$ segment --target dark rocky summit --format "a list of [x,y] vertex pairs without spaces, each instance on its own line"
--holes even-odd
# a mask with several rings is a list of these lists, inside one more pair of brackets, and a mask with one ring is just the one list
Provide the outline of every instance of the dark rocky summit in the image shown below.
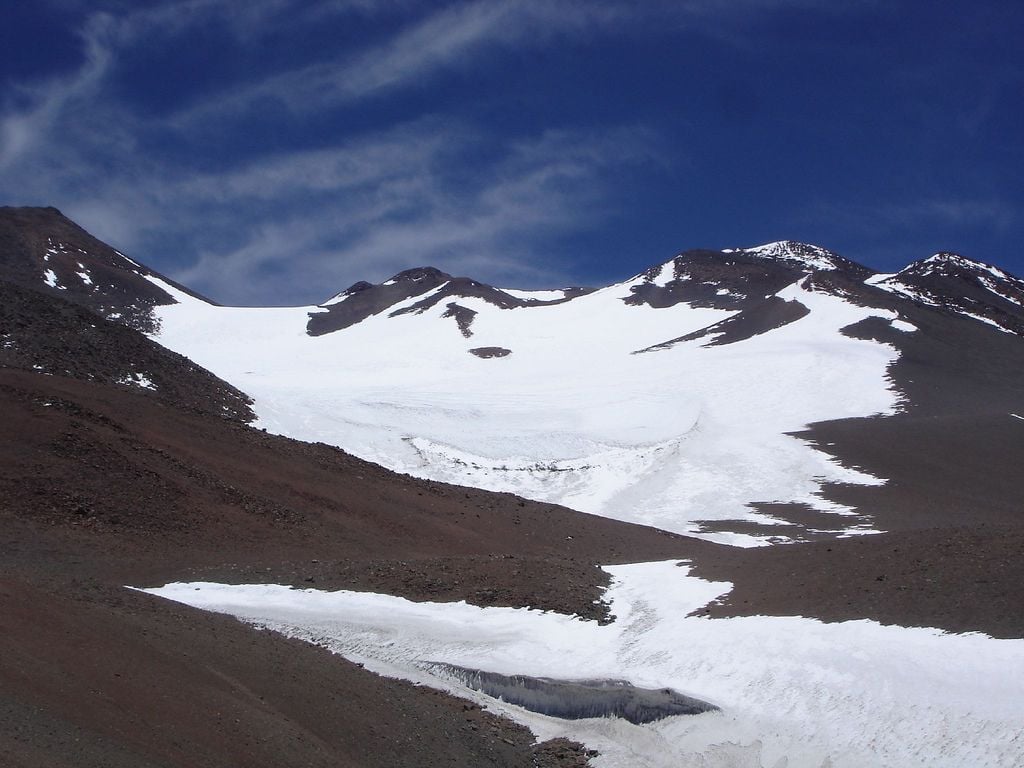
[[177,302],[171,294],[143,276],[156,277],[173,288],[205,301],[203,297],[148,268],[129,259],[119,252],[98,240],[53,208],[21,208],[1,207],[0,212],[0,278],[21,287],[46,293],[85,307],[102,316],[146,332],[154,330],[151,307]]

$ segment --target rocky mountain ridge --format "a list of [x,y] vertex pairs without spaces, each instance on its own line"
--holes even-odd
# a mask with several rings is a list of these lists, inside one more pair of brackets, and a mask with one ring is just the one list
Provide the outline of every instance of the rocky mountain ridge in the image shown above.
[[[665,308],[684,302],[693,306],[729,310],[749,310],[809,273],[819,288],[846,294],[867,305],[885,305],[878,290],[915,304],[977,320],[1016,334],[1024,334],[1024,280],[983,262],[953,253],[941,253],[912,262],[895,274],[882,274],[819,246],[793,241],[781,241],[753,247],[686,251],[619,284],[629,291],[622,298],[626,304]],[[48,292],[134,328],[153,333],[153,307],[173,304],[176,300],[167,286],[211,305],[217,304],[96,240],[53,208],[0,208],[0,251],[3,255],[3,279],[26,288]],[[459,300],[478,299],[501,309],[520,309],[565,303],[594,292],[593,288],[524,291],[498,288],[468,277],[455,277],[431,266],[406,269],[378,285],[360,281],[310,309],[307,331],[313,337],[341,331],[377,314],[418,314],[441,304],[460,321],[460,328],[470,328],[469,311]],[[779,314],[769,307],[763,312]]]

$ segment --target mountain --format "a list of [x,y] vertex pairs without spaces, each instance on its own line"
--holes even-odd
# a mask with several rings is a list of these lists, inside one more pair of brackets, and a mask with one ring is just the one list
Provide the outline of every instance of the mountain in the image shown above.
[[0,279],[0,366],[117,385],[159,393],[161,400],[202,413],[247,422],[255,418],[248,396],[182,356],[168,350],[131,328],[98,315],[80,305]]
[[949,252],[937,254],[912,264],[892,275],[876,275],[870,280],[871,284],[924,305],[984,322],[1009,333],[1024,335],[1024,281],[996,267]]
[[[695,652],[683,689],[723,710],[707,739],[732,741],[750,763],[754,740],[802,764],[864,764],[811,740],[848,738],[850,700],[859,741],[873,740],[894,765],[911,753],[1019,757],[1004,733],[1016,714],[979,715],[966,691],[932,696],[928,712],[909,706],[905,690],[934,691],[919,652],[892,702],[837,681],[857,678],[831,656],[795,642],[818,624],[786,624],[784,643],[757,646],[766,660],[790,647],[801,654],[763,673],[738,641],[766,622],[823,620],[855,633],[869,619],[896,627],[930,627],[1010,638],[971,657],[1003,659],[1023,637],[1024,536],[1017,478],[1024,454],[1024,340],[1015,324],[1021,280],[979,262],[943,254],[883,276],[823,248],[789,241],[723,251],[687,251],[611,287],[531,291],[498,288],[422,266],[379,284],[358,283],[315,306],[287,308],[223,308],[96,241],[52,209],[0,209],[0,399],[5,417],[0,448],[0,602],[0,754],[11,765],[426,764],[583,765],[584,748],[561,741],[533,747],[529,732],[463,701],[369,673],[314,646],[122,587],[195,582],[181,592],[200,600],[214,582],[382,592],[419,601],[419,617],[387,629],[355,604],[362,640],[331,639],[344,614],[302,633],[310,614],[291,614],[292,629],[375,669],[440,685],[428,671],[490,626],[483,613],[474,627],[440,621],[452,633],[410,656],[402,632],[428,638],[432,611],[504,605],[495,644],[515,635],[523,607],[600,620],[625,643],[617,657],[644,663],[640,684],[662,687],[661,662]],[[652,737],[664,751],[670,731],[615,729],[564,728],[506,707],[499,711],[541,732],[600,744],[605,761],[647,759]],[[643,585],[594,566],[670,559],[687,563],[680,586],[666,570]],[[735,656],[720,669],[686,639],[695,626],[723,634],[714,643]],[[535,630],[515,665],[483,671],[518,676],[554,649]],[[593,646],[572,651],[598,675],[615,672],[589,660],[606,639],[588,620]],[[916,723],[897,743],[884,736],[898,710]],[[670,613],[706,623],[674,627],[658,607],[667,597],[683,599]],[[826,713],[791,717],[800,707],[759,706],[789,698]],[[799,667],[807,689],[771,687]],[[539,631],[556,614],[529,611],[521,618]],[[883,653],[896,661],[918,652],[896,640]],[[441,686],[480,701],[479,695],[449,681]],[[747,669],[757,685],[738,682]]]
[[[121,272],[109,285],[142,286],[161,297],[150,304],[127,293],[120,307],[137,307],[133,316],[157,343],[186,357],[253,398],[258,427],[295,438],[325,442],[404,474],[503,492],[721,542],[746,545],[809,540],[875,530],[918,529],[971,516],[995,524],[1017,520],[1017,500],[1004,484],[1021,458],[1017,432],[1024,380],[1024,344],[1016,329],[1022,281],[1000,270],[950,253],[937,255],[885,276],[821,247],[787,241],[749,248],[686,251],[625,281],[598,289],[523,291],[499,288],[427,267],[407,270],[380,284],[358,283],[313,307],[222,308],[78,233],[75,237]],[[36,291],[73,299],[49,284],[45,249],[32,251],[24,243],[70,242],[74,225],[52,210],[8,212],[4,226],[21,249],[16,274],[23,283],[34,264]],[[145,375],[125,370],[119,380]]]
[[191,297],[206,301],[200,296],[132,260],[93,237],[53,208],[18,208],[2,207],[0,211],[0,264],[5,282],[48,293],[85,307],[107,318],[140,330],[153,331],[151,313],[152,307],[172,303],[174,299],[158,283],[166,283]]
[[[413,312],[419,313],[445,302],[447,316],[455,318],[464,336],[470,337],[473,312],[446,299],[475,298],[502,309],[557,304],[586,293],[587,289],[571,288],[553,292],[529,292],[501,290],[467,278],[456,278],[432,267],[421,267],[400,272],[384,283],[375,286],[362,280],[320,305],[325,311],[310,314],[307,330],[310,335],[321,335],[347,328],[372,316],[393,308],[401,302],[404,306],[391,312],[390,316]],[[410,303],[406,300],[418,297],[419,301]]]
[[[779,242],[760,248],[687,252],[620,283],[590,291],[513,292],[423,267],[401,273],[379,285],[358,284],[315,307],[224,309],[176,292],[177,303],[153,307],[158,342],[196,361],[255,398],[260,427],[296,438],[326,442],[405,474],[495,490],[722,542],[753,544],[906,527],[917,513],[892,514],[890,500],[900,487],[913,486],[914,508],[932,507],[935,520],[959,498],[965,471],[1009,474],[1020,453],[1014,446],[1024,355],[1021,338],[945,306],[933,306],[888,290],[871,270],[815,246]],[[971,483],[970,508],[995,523],[1015,514],[1016,500],[997,483]],[[935,455],[966,434],[984,445],[1006,445],[987,469]],[[866,449],[888,428],[923,439],[868,472]],[[819,423],[870,437],[820,440]],[[991,292],[992,313],[1006,300]],[[962,422],[987,426],[964,432]]]

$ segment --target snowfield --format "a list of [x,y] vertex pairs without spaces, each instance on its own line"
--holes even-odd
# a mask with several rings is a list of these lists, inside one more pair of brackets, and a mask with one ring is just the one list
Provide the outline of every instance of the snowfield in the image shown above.
[[[752,502],[801,502],[813,509],[848,515],[849,511],[820,497],[823,483],[879,483],[885,481],[846,467],[788,434],[816,421],[894,413],[900,402],[885,373],[898,354],[892,346],[843,336],[840,329],[873,315],[897,322],[895,312],[858,307],[838,297],[792,284],[777,295],[804,304],[811,312],[796,322],[737,343],[705,347],[706,338],[640,354],[634,352],[686,335],[729,317],[732,312],[680,304],[662,309],[624,304],[632,286],[665,280],[671,261],[652,278],[641,276],[560,304],[501,309],[477,297],[451,298],[476,313],[467,339],[446,312],[447,298],[425,312],[388,316],[425,298],[411,298],[344,330],[311,338],[305,331],[309,313],[327,311],[319,307],[269,309],[214,307],[151,277],[180,303],[156,308],[159,343],[185,355],[254,397],[259,426],[291,437],[336,445],[358,456],[414,476],[515,494],[613,518],[744,546],[763,544],[785,537],[704,531],[701,521],[750,521],[770,526],[780,522],[747,506]],[[480,359],[467,351],[488,345],[512,350],[506,358]],[[836,534],[871,532],[859,518]]]
[[[688,615],[730,590],[731,585],[700,580],[672,561],[608,567],[614,581],[607,594],[617,621],[606,626],[556,614],[513,608],[480,608],[461,603],[416,603],[383,594],[297,590],[271,585],[170,584],[147,592],[208,610],[232,614],[248,622],[323,645],[377,672],[439,687],[474,700],[529,726],[541,740],[566,735],[602,752],[593,765],[605,767],[678,768],[686,766],[738,768],[909,766],[1020,766],[1024,761],[1024,640],[996,640],[980,634],[955,635],[936,630],[883,626],[868,620],[828,624],[801,617],[759,617],[712,619]],[[643,687],[669,687],[720,706],[721,712],[675,717],[639,726],[613,717],[571,721],[539,715],[490,698],[430,672],[432,661],[497,672],[569,679],[621,678]]]

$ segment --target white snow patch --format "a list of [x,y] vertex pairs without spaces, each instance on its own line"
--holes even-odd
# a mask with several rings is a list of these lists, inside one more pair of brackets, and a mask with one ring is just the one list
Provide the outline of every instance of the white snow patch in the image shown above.
[[961,309],[956,312],[962,315],[979,321],[996,328],[1005,333],[1011,334],[1015,333],[1013,331],[1004,327],[997,322],[987,317],[964,310]]
[[1019,419],[1024,420],[1024,416],[1019,415],[1015,413],[1011,413],[1010,415],[1015,418]]
[[118,379],[117,383],[124,385],[134,386],[154,391],[158,388],[145,374],[134,372]]
[[879,273],[869,277],[864,280],[864,283],[870,285],[876,285],[889,279],[895,277],[895,273]]
[[[954,635],[937,630],[885,626],[866,620],[827,624],[802,617],[756,617],[712,619],[689,615],[731,590],[728,583],[702,581],[671,561],[607,567],[614,580],[607,593],[616,622],[607,626],[537,610],[474,607],[463,603],[417,603],[391,596],[350,591],[324,592],[267,585],[170,584],[147,592],[201,608],[231,614],[256,625],[315,642],[383,674],[432,685],[482,703],[529,726],[542,739],[566,735],[602,752],[595,766],[657,768],[684,766],[828,766],[835,768],[874,766],[1015,766],[1024,763],[1024,675],[1024,640],[996,640],[980,634]],[[490,698],[429,673],[431,661],[502,673],[571,679],[621,678],[643,687],[669,687],[720,706],[721,712],[673,717],[638,727],[613,718],[569,721],[538,715]]]
[[76,273],[86,286],[93,285],[93,282],[85,267],[79,262],[77,265],[80,271]]
[[565,290],[520,290],[516,289],[500,288],[498,290],[515,298],[525,300],[548,301],[557,301],[565,298]]
[[51,269],[46,269],[44,272],[44,279],[45,283],[51,287],[59,288],[57,277],[56,273]]
[[659,287],[664,287],[675,279],[675,261],[669,261],[662,265],[657,275],[649,281],[651,284]]
[[941,304],[929,294],[911,286],[905,285],[896,278],[881,282],[875,283],[876,287],[883,289],[892,293],[899,294],[933,307],[937,307]]
[[758,246],[738,249],[729,252],[740,252],[762,257],[777,258],[799,262],[812,269],[831,270],[837,269],[835,257],[827,250],[818,246],[795,243],[791,241],[777,241]]
[[[140,269],[143,269],[143,266],[137,262],[126,256],[122,253],[116,250],[114,250],[115,255],[127,261],[131,264]],[[144,275],[146,278],[151,277],[147,275]]]
[[979,261],[951,253],[939,253],[931,256],[924,260],[924,264],[934,264],[949,263],[973,271],[981,271],[986,272],[999,279],[1014,281],[1015,278],[1002,270]]
[[891,326],[896,329],[905,332],[913,332],[919,330],[916,326],[906,321],[899,319],[892,319],[890,322]]
[[[1024,303],[1018,298],[1010,295],[1000,290],[1001,284],[991,278],[981,277],[981,281],[990,292],[994,293],[1003,299],[1019,306],[1024,306]],[[1021,281],[1011,280],[1012,282],[1019,285]]]
[[321,307],[327,307],[338,304],[342,302],[348,298],[347,293],[343,291],[333,296],[319,305]]

